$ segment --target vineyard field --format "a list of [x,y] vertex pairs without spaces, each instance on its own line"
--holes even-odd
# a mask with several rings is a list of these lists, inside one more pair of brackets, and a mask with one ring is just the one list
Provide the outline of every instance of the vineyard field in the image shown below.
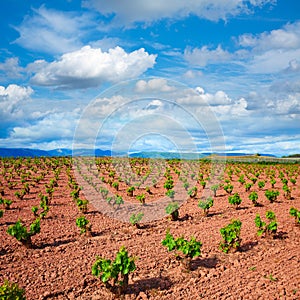
[[[0,286],[5,280],[16,283],[23,289],[27,300],[42,299],[77,299],[88,300],[117,299],[116,295],[97,277],[92,274],[92,267],[98,256],[112,260],[123,245],[134,259],[136,269],[129,274],[128,287],[119,298],[124,299],[288,299],[295,300],[300,298],[300,219],[291,214],[291,207],[300,212],[300,164],[296,162],[287,163],[267,162],[240,162],[204,159],[194,160],[133,158],[91,157],[40,157],[36,158],[0,158],[0,209],[2,213],[0,220]],[[182,253],[169,251],[162,243],[168,231],[175,236],[189,240],[193,237],[201,243],[201,254],[191,258],[189,270],[183,264]],[[224,252],[220,246],[223,240],[220,230],[234,220],[239,220],[241,224],[239,245]],[[20,220],[31,239],[29,244],[8,232]],[[274,213],[276,226],[268,232],[268,212]],[[176,221],[166,208],[169,204],[178,205]],[[258,215],[265,224],[259,236],[255,219]],[[31,226],[37,219],[40,225],[40,230]]]

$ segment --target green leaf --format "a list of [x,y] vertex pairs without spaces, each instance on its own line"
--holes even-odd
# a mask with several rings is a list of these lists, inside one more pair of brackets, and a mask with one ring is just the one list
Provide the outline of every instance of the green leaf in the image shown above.
[[174,238],[170,233],[171,232],[167,231],[165,239],[162,241],[162,245],[166,246],[168,249],[168,251],[171,251],[175,249],[176,245]]
[[118,280],[119,276],[123,277],[128,274],[134,271],[136,268],[134,261],[134,258],[128,256],[128,252],[124,246],[122,246],[119,251],[116,255],[116,257],[114,261],[107,259],[97,257],[96,261],[92,267],[92,274],[95,276],[100,277],[101,281],[105,283],[111,280],[113,285],[123,285],[124,280]]
[[10,225],[7,230],[7,233],[14,237],[19,241],[26,240],[29,238],[30,234],[31,233],[28,233],[26,228],[21,222],[21,220],[18,220],[14,225]]
[[167,207],[166,206],[165,210],[167,214],[171,214],[177,210],[178,210],[179,206],[180,205],[176,202],[173,202],[169,203]]
[[38,217],[30,226],[30,235],[34,235],[38,233],[40,233],[40,220]]
[[192,237],[190,241],[186,240],[182,237],[178,237],[177,239],[174,239],[173,235],[168,231],[167,230],[166,237],[162,242],[163,245],[167,247],[169,252],[170,251],[177,250],[183,253],[186,257],[190,257],[192,258],[198,256],[200,256],[201,252],[200,249],[203,243],[196,241],[195,237]]
[[19,287],[16,283],[12,283],[6,280],[5,280],[3,284],[3,285],[0,286],[0,299],[3,300],[25,300],[25,291]]
[[220,232],[223,238],[223,242],[220,243],[220,249],[226,253],[232,248],[236,248],[239,247],[240,243],[240,234],[241,226],[242,224],[240,220],[233,220],[231,223],[224,227],[220,229]]

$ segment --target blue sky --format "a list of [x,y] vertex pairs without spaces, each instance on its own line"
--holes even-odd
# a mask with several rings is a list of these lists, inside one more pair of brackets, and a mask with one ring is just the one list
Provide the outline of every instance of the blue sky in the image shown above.
[[300,153],[300,2],[295,0],[187,0],[144,1],[130,0],[75,0],[31,1],[5,0],[0,2],[0,118],[0,147],[24,147],[46,149],[81,147],[134,151],[142,150],[219,151],[258,153],[270,153],[281,155]]

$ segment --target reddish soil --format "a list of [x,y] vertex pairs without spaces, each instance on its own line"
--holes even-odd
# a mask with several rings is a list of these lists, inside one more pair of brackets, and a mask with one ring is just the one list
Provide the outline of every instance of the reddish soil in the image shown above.
[[[121,246],[125,246],[129,254],[136,257],[136,271],[130,275],[128,290],[122,299],[286,299],[300,299],[300,226],[296,226],[295,219],[288,213],[292,206],[300,210],[300,165],[292,165],[295,170],[293,176],[297,178],[296,184],[288,183],[291,189],[292,200],[285,199],[283,195],[282,184],[278,177],[281,170],[285,172],[290,165],[278,165],[274,167],[257,165],[261,172],[259,180],[267,179],[266,186],[262,189],[258,188],[257,183],[247,192],[239,182],[237,174],[232,174],[233,193],[239,192],[243,202],[237,210],[228,203],[228,195],[221,187],[217,192],[213,206],[206,217],[197,205],[203,191],[198,182],[198,198],[192,199],[185,194],[176,195],[189,199],[180,207],[180,221],[170,221],[168,217],[141,224],[140,229],[105,215],[89,203],[86,215],[92,225],[92,237],[81,236],[75,222],[76,218],[81,215],[71,196],[65,165],[59,177],[58,186],[54,190],[49,212],[45,218],[41,220],[41,232],[32,237],[33,249],[27,249],[6,232],[8,226],[14,223],[20,218],[27,227],[34,219],[31,207],[39,204],[38,192],[45,192],[45,185],[53,176],[52,170],[48,172],[43,180],[30,189],[30,195],[25,195],[23,200],[16,199],[14,193],[22,187],[21,181],[16,180],[17,185],[10,190],[6,182],[0,174],[3,189],[5,193],[3,197],[14,201],[10,209],[5,210],[0,222],[0,285],[6,279],[16,283],[25,290],[27,300],[36,299],[74,299],[91,300],[113,299],[117,297],[106,289],[99,278],[94,277],[90,272],[97,255],[112,259]],[[192,260],[192,270],[188,272],[184,270],[179,260],[161,244],[168,228],[175,237],[184,236],[187,240],[192,236],[203,243],[201,256]],[[226,254],[218,248],[222,239],[219,231],[233,219],[238,219],[242,221],[241,235],[242,241],[239,251]],[[266,222],[265,214],[269,209],[275,212],[278,224],[278,230],[275,238],[258,237],[254,221],[257,213]],[[267,169],[275,169],[275,189],[281,192],[276,202],[270,203],[264,194],[266,189],[271,189]],[[152,202],[163,195],[163,184],[160,180],[157,189],[151,187],[153,194],[146,199]],[[250,191],[258,191],[260,206],[254,207],[248,197]],[[242,168],[243,172],[251,171],[251,165],[227,165],[225,175],[229,169]],[[125,187],[122,182],[120,193],[128,200]]]

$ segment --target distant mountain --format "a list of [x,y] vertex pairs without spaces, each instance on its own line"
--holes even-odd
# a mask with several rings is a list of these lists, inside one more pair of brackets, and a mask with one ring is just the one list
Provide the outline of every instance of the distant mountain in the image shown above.
[[293,154],[286,156],[282,156],[282,158],[300,158],[300,154]]
[[0,148],[0,157],[33,157],[50,156],[47,151],[36,149],[18,148]]
[[63,148],[59,149],[55,149],[46,151],[48,155],[46,156],[72,156],[72,149],[68,149]]
[[169,152],[158,152],[152,151],[154,152],[139,152],[131,153],[130,152],[129,157],[143,158],[147,158],[168,159],[199,159],[205,157],[203,156],[206,156],[201,153],[189,153]]
[[71,155],[78,156],[112,156],[112,153],[114,157],[115,156],[119,155],[117,153],[113,153],[109,150],[93,149],[78,149],[74,150],[74,154],[72,149],[67,149],[61,148],[63,149],[43,150],[38,149],[20,148],[0,148],[0,157],[48,157],[69,156],[73,156]]
[[236,157],[249,156],[254,157],[252,156],[263,157],[276,157],[275,155],[269,154],[262,154],[256,155],[258,154],[237,153],[216,153],[212,152],[192,153],[168,152],[157,152],[153,151],[155,152],[140,152],[132,153],[128,156],[130,157],[151,158],[173,159],[199,159],[205,157],[207,157],[213,155],[217,156]]
[[202,153],[203,155],[208,156],[212,155],[225,156],[230,157],[249,156],[254,157],[252,156],[263,157],[276,157],[275,155],[271,154],[254,154],[233,152],[225,153],[221,153],[205,152],[207,153]]
[[260,155],[241,153],[214,153],[210,152],[198,153],[191,153],[169,152],[152,151],[147,152],[145,151],[132,153],[128,154],[124,152],[112,152],[111,150],[91,149],[78,149],[74,150],[65,148],[49,150],[32,149],[26,148],[0,148],[0,157],[40,157],[42,156],[46,157],[69,156],[95,156],[99,157],[110,156],[117,156],[143,158],[150,158],[173,159],[198,159],[212,155],[226,156],[228,157],[237,156],[241,157],[242,156],[260,156],[277,157],[271,154],[258,154]]

